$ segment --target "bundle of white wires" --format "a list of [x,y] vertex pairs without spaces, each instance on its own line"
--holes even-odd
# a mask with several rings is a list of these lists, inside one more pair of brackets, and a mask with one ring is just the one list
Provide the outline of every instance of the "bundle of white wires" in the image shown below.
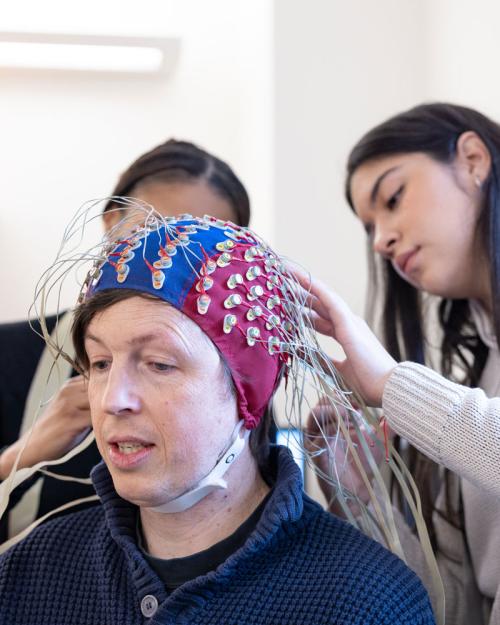
[[[263,240],[250,231],[261,247],[278,260],[271,267],[281,285],[283,307],[290,323],[281,327],[280,351],[287,357],[284,417],[291,430],[305,431],[308,418],[314,420],[313,435],[305,433],[296,439],[295,444],[301,446],[308,465],[322,480],[330,485],[332,494],[349,522],[362,531],[380,542],[405,561],[405,556],[397,531],[390,494],[376,458],[385,457],[387,466],[398,483],[413,517],[420,542],[438,595],[445,596],[423,516],[418,490],[401,457],[386,438],[377,412],[367,407],[359,396],[347,389],[330,359],[320,346],[309,313],[309,292],[299,282],[289,264],[275,254]],[[52,264],[43,274],[36,287],[31,312],[40,320],[41,332],[51,353],[53,361],[49,374],[54,389],[64,383],[58,370],[62,358],[77,366],[63,348],[70,330],[68,323],[63,334],[58,328],[50,335],[45,320],[47,310],[61,310],[61,290],[68,279],[80,287],[78,302],[82,300],[115,245],[135,224],[142,223],[142,228],[151,231],[166,228],[174,240],[177,235],[175,228],[171,228],[172,218],[162,216],[151,206],[132,198],[115,197],[87,202],[78,210],[64,232],[61,245]],[[59,459],[40,463],[30,468],[18,469],[21,449],[10,474],[0,486],[0,518],[7,509],[10,493],[21,483],[39,471],[48,473],[55,478],[90,483],[90,479],[50,473],[48,467],[62,464],[88,447],[94,439],[91,431],[76,447]],[[102,204],[112,199],[114,208],[110,210],[122,212],[124,217],[97,245],[81,250],[86,229],[91,222],[102,217]],[[348,464],[354,465],[369,496],[368,504],[353,490],[346,487],[342,475]],[[59,509],[38,520],[28,528],[0,547],[0,553],[28,534],[33,528]],[[178,245],[179,249],[191,260],[194,271],[201,252],[193,246]],[[31,431],[38,415],[50,399],[43,394],[39,400]],[[324,463],[318,462],[318,455],[328,454],[327,471]],[[67,504],[63,508],[98,498],[90,497]],[[437,614],[437,621],[442,623],[442,615]],[[341,463],[336,461],[337,456],[344,458]],[[321,411],[316,407],[320,401]]]

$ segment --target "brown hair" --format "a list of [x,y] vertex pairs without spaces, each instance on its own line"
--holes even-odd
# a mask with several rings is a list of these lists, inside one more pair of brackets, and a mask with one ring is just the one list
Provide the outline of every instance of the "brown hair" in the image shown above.
[[[121,175],[111,195],[116,196],[126,196],[132,194],[138,185],[145,182],[182,182],[205,181],[208,186],[221,197],[228,201],[235,212],[237,225],[248,227],[250,216],[250,202],[246,189],[229,165],[225,162],[192,143],[170,139],[141,156],[130,165]],[[116,206],[111,199],[104,207],[105,212]]]

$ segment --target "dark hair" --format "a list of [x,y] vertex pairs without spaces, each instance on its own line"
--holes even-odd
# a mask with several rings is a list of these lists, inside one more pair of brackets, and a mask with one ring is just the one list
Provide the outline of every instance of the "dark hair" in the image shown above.
[[[88,373],[89,363],[84,344],[86,332],[90,323],[96,314],[119,302],[135,297],[139,297],[152,300],[169,306],[169,304],[150,294],[130,289],[108,289],[97,293],[88,300],[79,305],[75,311],[72,329],[72,338],[75,351],[75,368],[84,375]],[[250,449],[260,469],[266,471],[270,450],[270,428],[274,417],[271,403],[256,428],[251,431],[249,442]],[[236,393],[230,369],[223,355],[218,351],[222,361],[224,377],[224,382],[229,392]],[[207,340],[211,340],[207,335]]]
[[[369,131],[353,148],[348,159],[345,191],[347,199],[352,209],[351,182],[353,174],[362,164],[375,159],[397,154],[423,153],[441,163],[451,164],[455,158],[458,138],[466,131],[474,131],[483,141],[491,155],[491,169],[482,186],[483,199],[476,231],[489,259],[494,328],[500,345],[500,126],[477,111],[466,107],[443,103],[432,103],[418,106],[393,117]],[[370,288],[368,299],[371,311],[381,310],[382,316],[380,330],[387,348],[396,360],[408,359],[422,364],[430,361],[426,332],[426,320],[423,311],[422,295],[395,272],[390,262],[370,252]],[[440,299],[438,309],[439,319],[443,334],[441,346],[441,369],[443,374],[464,384],[477,385],[486,362],[488,350],[479,337],[471,317],[467,300]],[[434,509],[437,466],[414,448],[410,448],[409,465],[421,490],[424,515],[431,530],[431,516]],[[460,524],[461,510],[453,511],[447,505],[446,516],[456,524]],[[459,380],[456,375],[458,370],[463,371]],[[448,484],[449,473],[444,476]]]
[[[137,186],[145,182],[182,182],[205,181],[210,188],[220,196],[228,201],[235,212],[237,225],[248,226],[250,218],[250,203],[246,189],[228,164],[190,142],[169,139],[141,156],[130,165],[121,175],[111,195],[116,196],[129,196]],[[104,212],[116,206],[111,199],[104,207]]]

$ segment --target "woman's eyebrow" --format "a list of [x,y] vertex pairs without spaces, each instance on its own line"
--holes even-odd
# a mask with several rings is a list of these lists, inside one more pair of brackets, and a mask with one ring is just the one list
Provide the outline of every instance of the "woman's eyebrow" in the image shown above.
[[375,182],[370,195],[370,202],[373,206],[377,200],[377,196],[379,192],[380,186],[384,179],[391,173],[399,168],[401,166],[395,166],[390,168],[384,172],[379,176]]

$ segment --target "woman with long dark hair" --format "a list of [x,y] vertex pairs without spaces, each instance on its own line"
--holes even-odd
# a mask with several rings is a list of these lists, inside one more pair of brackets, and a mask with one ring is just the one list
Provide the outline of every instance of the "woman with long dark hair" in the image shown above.
[[[347,163],[346,194],[348,203],[364,225],[370,242],[370,287],[368,305],[387,351],[382,347],[363,320],[353,314],[339,297],[315,281],[312,286],[319,330],[335,337],[344,348],[346,360],[338,365],[350,384],[373,406],[382,406],[384,417],[393,431],[411,444],[406,451],[419,488],[445,586],[448,623],[500,624],[500,529],[500,351],[500,126],[475,110],[455,105],[437,103],[418,106],[394,117],[369,131],[352,150]],[[429,367],[437,352],[439,375]],[[417,560],[410,564],[425,578]],[[411,542],[411,520],[406,519]],[[395,504],[401,503],[396,488]],[[400,504],[402,521],[406,512]]]

